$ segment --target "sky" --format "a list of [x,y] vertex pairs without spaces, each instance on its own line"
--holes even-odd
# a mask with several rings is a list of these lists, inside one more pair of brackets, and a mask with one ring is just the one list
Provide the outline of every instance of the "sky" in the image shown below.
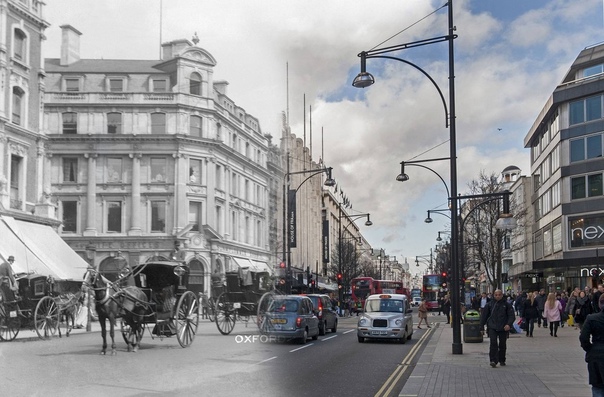
[[[400,172],[400,162],[449,156],[449,132],[445,125],[445,111],[435,86],[416,69],[395,60],[368,59],[367,70],[375,76],[376,84],[360,90],[350,84],[359,71],[358,52],[447,35],[447,9],[445,0],[382,0],[375,2],[352,0],[171,0],[152,0],[48,0],[43,15],[50,24],[42,52],[47,59],[60,57],[60,25],[70,24],[81,32],[80,51],[82,59],[160,59],[159,43],[199,35],[198,46],[210,52],[217,61],[213,79],[228,81],[228,96],[249,113],[259,119],[262,132],[272,134],[276,144],[281,133],[281,113],[288,113],[292,132],[298,136],[313,133],[312,155],[316,161],[322,156],[352,205],[351,213],[371,213],[372,227],[360,226],[368,242],[403,263],[406,257],[412,272],[425,270],[414,265],[416,255],[428,255],[436,243],[437,232],[450,229],[449,218],[435,214],[431,224],[424,223],[428,209],[446,208],[447,189],[436,175],[419,167],[406,167],[410,180],[403,183],[394,180]],[[468,182],[479,177],[480,172],[499,174],[508,165],[518,166],[524,175],[530,175],[529,150],[523,147],[523,140],[547,100],[581,50],[604,40],[604,13],[602,0],[453,0],[456,34],[454,59],[457,147],[458,194],[466,194]],[[444,42],[388,54],[415,63],[433,78],[448,102],[448,44]],[[449,183],[449,161],[425,163]]]

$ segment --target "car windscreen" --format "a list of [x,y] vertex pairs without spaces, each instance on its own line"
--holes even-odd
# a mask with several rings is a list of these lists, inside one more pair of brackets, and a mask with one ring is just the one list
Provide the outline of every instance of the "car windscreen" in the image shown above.
[[277,313],[295,313],[298,311],[299,303],[297,300],[289,299],[283,300],[277,300],[273,301],[269,310],[269,311]]
[[366,301],[365,312],[390,312],[403,313],[403,300],[387,299],[371,299]]

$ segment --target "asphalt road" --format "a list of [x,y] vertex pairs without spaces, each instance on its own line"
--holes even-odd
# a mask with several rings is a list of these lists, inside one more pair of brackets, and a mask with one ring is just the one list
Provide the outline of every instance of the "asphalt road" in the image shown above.
[[195,341],[188,348],[182,349],[175,338],[152,339],[146,331],[139,352],[129,354],[120,333],[116,332],[117,356],[99,356],[102,340],[98,332],[45,341],[34,339],[0,343],[0,366],[2,395],[19,396],[151,396],[156,395],[197,396],[375,396],[398,395],[413,364],[411,357],[419,357],[420,338],[425,330],[415,330],[412,340],[404,344],[385,342],[358,343],[356,333],[356,318],[340,318],[339,330],[302,345],[294,343],[277,343],[262,341],[254,327],[237,323],[232,334],[225,336],[220,334],[213,323],[203,320],[200,324]]

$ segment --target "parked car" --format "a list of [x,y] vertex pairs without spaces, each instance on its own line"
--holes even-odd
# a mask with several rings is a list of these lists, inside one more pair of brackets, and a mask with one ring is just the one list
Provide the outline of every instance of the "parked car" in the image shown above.
[[277,296],[270,304],[265,314],[267,325],[263,330],[264,334],[275,337],[280,340],[297,340],[303,344],[305,343],[310,336],[314,341],[319,337],[319,321],[313,309],[313,304],[310,298],[306,296],[296,295],[284,295],[282,296]]
[[364,311],[359,319],[357,329],[358,342],[362,343],[367,339],[392,339],[396,340],[400,343],[404,343],[412,338],[413,330],[413,325],[412,310],[406,295],[398,294],[375,294],[368,297],[365,303]]
[[325,335],[327,329],[334,333],[336,332],[338,323],[338,316],[335,308],[329,296],[324,294],[308,294],[307,296],[312,300],[315,313],[319,321],[319,335]]
[[421,297],[414,297],[413,296],[411,305],[415,307],[419,307],[419,306],[421,302]]

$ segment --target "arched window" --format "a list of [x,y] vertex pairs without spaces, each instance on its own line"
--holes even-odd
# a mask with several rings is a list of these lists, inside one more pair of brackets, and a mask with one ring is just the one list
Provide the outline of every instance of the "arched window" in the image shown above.
[[24,32],[19,29],[14,29],[14,40],[13,57],[18,60],[22,62],[27,62],[26,56],[27,52],[27,38]]
[[190,135],[196,137],[202,137],[202,118],[198,116],[191,116],[190,119]]
[[152,113],[151,116],[151,134],[165,134],[166,132],[166,115],[163,113]]
[[24,92],[21,88],[17,87],[13,87],[12,94],[13,98],[12,103],[12,122],[17,125],[22,125],[23,108],[23,104]]
[[197,73],[195,72],[190,75],[190,94],[197,95],[201,95],[201,80],[202,82],[201,76]]

